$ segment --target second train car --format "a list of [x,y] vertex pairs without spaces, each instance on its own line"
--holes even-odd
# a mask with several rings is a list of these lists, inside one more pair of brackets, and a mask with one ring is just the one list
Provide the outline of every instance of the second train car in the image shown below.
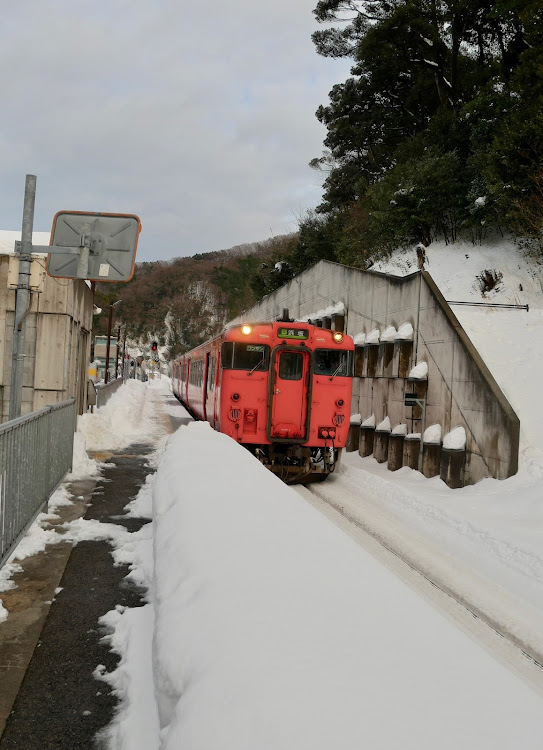
[[183,355],[172,364],[172,390],[177,397],[197,418],[208,421],[213,428],[230,436],[250,451],[267,467],[288,483],[304,483],[323,480],[334,470],[347,439],[351,404],[354,345],[351,336],[305,323],[286,320],[232,326],[220,335]]

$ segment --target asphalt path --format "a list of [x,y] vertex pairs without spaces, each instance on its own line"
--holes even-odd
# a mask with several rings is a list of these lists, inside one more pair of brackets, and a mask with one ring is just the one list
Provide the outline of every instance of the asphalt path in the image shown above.
[[[49,750],[55,748],[66,750],[101,748],[104,744],[96,734],[110,723],[118,701],[106,683],[92,677],[97,665],[104,665],[108,672],[116,667],[118,659],[101,640],[104,634],[98,626],[98,619],[117,605],[135,607],[143,605],[142,592],[124,580],[129,571],[127,566],[114,566],[109,542],[80,542],[72,550],[60,584],[61,590],[55,597],[0,741],[0,750]],[[146,458],[153,448],[149,445],[134,445],[107,458],[110,467],[103,470],[103,476],[96,484],[85,518],[122,525],[131,532],[138,530],[146,521],[123,517],[123,510],[129,501],[135,497],[151,470]]]

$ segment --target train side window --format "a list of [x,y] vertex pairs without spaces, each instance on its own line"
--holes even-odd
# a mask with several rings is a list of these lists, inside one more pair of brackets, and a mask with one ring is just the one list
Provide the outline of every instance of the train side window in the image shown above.
[[303,355],[296,352],[282,352],[280,355],[279,370],[279,378],[285,380],[300,380],[303,372]]
[[227,369],[264,371],[268,369],[269,365],[270,346],[262,344],[249,344],[238,342],[224,342],[221,351],[221,368]]
[[344,350],[330,349],[317,349],[314,353],[314,373],[318,375],[333,375],[347,377],[352,377],[353,361],[352,352]]

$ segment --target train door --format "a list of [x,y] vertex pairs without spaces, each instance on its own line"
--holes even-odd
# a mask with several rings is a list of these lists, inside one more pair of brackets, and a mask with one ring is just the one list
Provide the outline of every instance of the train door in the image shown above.
[[215,390],[214,395],[214,425],[215,429],[220,430],[220,417],[221,395],[221,351],[220,346],[215,350],[215,354],[214,361],[215,359],[214,369],[215,373],[214,378],[214,386]]
[[188,405],[189,401],[189,387],[193,376],[192,371],[192,359],[187,359],[186,364],[186,381],[184,385],[183,399],[184,403]]
[[308,416],[309,412],[310,352],[301,348],[292,348],[275,350],[272,357],[272,378],[270,390],[270,419],[268,429],[268,438],[273,439],[294,440],[307,439]]
[[204,420],[208,420],[208,400],[209,396],[210,376],[210,353],[206,351],[205,358],[205,363],[203,363],[204,370],[203,377],[203,406]]

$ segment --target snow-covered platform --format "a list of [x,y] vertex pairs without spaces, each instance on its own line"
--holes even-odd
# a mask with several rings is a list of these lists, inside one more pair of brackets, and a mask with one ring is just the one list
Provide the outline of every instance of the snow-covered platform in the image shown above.
[[[112,630],[111,645],[122,657],[116,672],[99,675],[114,687],[122,702],[110,731],[111,747],[148,750],[178,748],[317,748],[402,747],[422,749],[472,747],[484,749],[539,748],[543,734],[543,694],[483,648],[309,504],[295,490],[284,485],[235,442],[200,423],[181,427],[168,438],[167,421],[186,416],[172,399],[165,381],[145,383],[127,383],[100,411],[83,419],[80,434],[94,450],[106,450],[151,436],[156,443],[155,470],[127,510],[129,514],[152,519],[140,532],[129,534],[108,529],[116,561],[131,564],[131,579],[148,588],[147,605],[134,609],[113,609],[101,622]],[[493,479],[462,490],[450,490],[441,482],[403,468],[390,483],[374,460],[347,456],[344,467],[323,490],[340,498],[358,488],[361,500],[387,509],[396,533],[417,531],[421,544],[433,538],[445,553],[469,566],[477,566],[474,549],[482,550],[481,574],[510,570],[502,585],[517,589],[519,580],[529,580],[524,592],[539,617],[543,582],[536,527],[541,511],[526,477],[502,482]],[[70,530],[71,539],[91,539],[104,530],[80,521]]]
[[374,748],[408,747],[431,748],[538,746],[543,728],[543,699],[504,668],[300,498],[235,443],[200,422],[178,431],[169,441],[153,485],[154,529],[154,671],[163,747],[303,748],[355,748],[366,742]]

